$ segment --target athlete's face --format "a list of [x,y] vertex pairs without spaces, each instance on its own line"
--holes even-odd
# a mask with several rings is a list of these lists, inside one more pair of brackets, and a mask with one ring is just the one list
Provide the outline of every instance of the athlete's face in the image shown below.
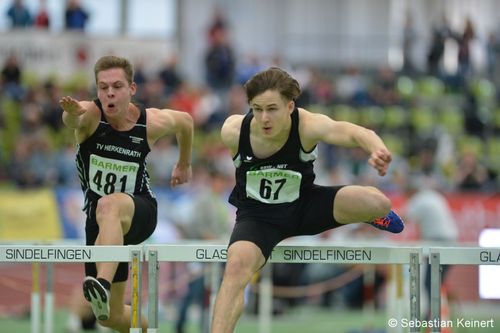
[[291,122],[290,114],[291,114],[294,108],[294,102],[285,100],[278,91],[272,90],[268,90],[258,95],[251,100],[250,104],[253,110],[258,132],[265,137],[272,138],[276,137],[286,129],[288,129]]
[[98,97],[103,107],[104,112],[107,116],[114,117],[120,116],[122,114],[126,114],[131,98],[136,93],[136,87],[135,83],[129,84],[126,78],[124,70],[121,68],[114,68],[101,71],[97,74],[97,85]]

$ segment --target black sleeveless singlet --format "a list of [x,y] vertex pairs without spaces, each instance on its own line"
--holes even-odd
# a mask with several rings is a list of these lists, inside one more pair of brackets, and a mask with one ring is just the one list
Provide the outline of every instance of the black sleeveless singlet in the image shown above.
[[299,112],[297,108],[291,114],[292,122],[289,137],[281,149],[267,158],[259,159],[253,153],[250,141],[250,124],[253,117],[252,110],[244,117],[241,127],[238,150],[233,159],[236,169],[236,184],[229,198],[229,202],[237,208],[250,208],[251,210],[266,209],[280,210],[279,208],[286,208],[299,199],[301,193],[311,188],[315,178],[313,163],[317,156],[317,146],[310,152],[305,152],[301,144],[299,134]]
[[80,182],[85,198],[84,211],[89,215],[92,208],[100,197],[116,192],[123,192],[132,195],[148,195],[154,198],[149,182],[149,176],[146,169],[146,156],[151,151],[147,140],[146,123],[146,110],[141,107],[139,117],[134,127],[127,131],[117,131],[107,122],[100,102],[97,98],[94,102],[98,107],[101,113],[101,120],[95,132],[77,147],[76,162]]

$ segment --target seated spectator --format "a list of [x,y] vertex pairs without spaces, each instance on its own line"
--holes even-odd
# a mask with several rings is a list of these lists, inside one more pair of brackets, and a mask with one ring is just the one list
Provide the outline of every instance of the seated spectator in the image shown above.
[[232,44],[229,38],[229,33],[227,25],[220,11],[216,11],[214,19],[209,29],[209,46],[205,51],[205,67],[207,84],[213,89],[222,93],[227,91],[231,86],[235,78],[236,61]]
[[431,43],[427,55],[427,69],[429,74],[434,75],[440,75],[442,70],[442,60],[444,55],[445,47],[445,43],[448,38],[452,37],[452,33],[447,17],[443,15],[440,22],[432,28],[432,34]]
[[393,70],[388,66],[381,66],[377,71],[374,84],[371,88],[371,94],[376,104],[384,106],[398,104],[399,100],[398,94],[396,90],[396,76]]
[[[451,186],[450,182],[447,178],[443,171],[443,169],[436,157],[437,142],[433,139],[428,139],[419,143],[415,154],[411,159],[411,164],[410,171],[424,183],[430,188],[437,189],[449,189]],[[417,145],[415,142],[414,145]]]
[[183,81],[177,70],[178,60],[177,55],[173,54],[166,59],[164,66],[160,70],[158,76],[164,85],[165,93],[167,96],[171,96],[181,85]]
[[4,84],[8,84],[13,83],[18,85],[20,84],[21,76],[21,70],[18,61],[17,57],[15,55],[11,54],[6,60],[1,73],[2,75],[2,83]]
[[50,20],[46,7],[46,0],[40,0],[40,6],[37,13],[35,17],[34,24],[35,27],[41,29],[48,29],[50,24]]
[[22,71],[20,66],[18,60],[17,56],[11,54],[6,60],[4,65],[1,71],[1,75],[0,80],[1,80],[2,88],[6,93],[10,97],[16,100],[21,100],[24,94],[24,89],[21,85],[21,81]]
[[458,189],[462,191],[477,191],[485,189],[488,181],[488,171],[486,167],[480,162],[477,156],[473,151],[465,150],[461,155],[458,162],[457,169],[455,175],[455,182]]
[[81,6],[78,0],[70,0],[66,8],[65,13],[65,26],[67,30],[84,31],[88,20],[89,16],[88,12],[83,8]]
[[11,28],[23,28],[28,27],[32,25],[32,18],[30,13],[25,5],[24,5],[22,0],[14,0],[7,12],[7,16],[11,23]]

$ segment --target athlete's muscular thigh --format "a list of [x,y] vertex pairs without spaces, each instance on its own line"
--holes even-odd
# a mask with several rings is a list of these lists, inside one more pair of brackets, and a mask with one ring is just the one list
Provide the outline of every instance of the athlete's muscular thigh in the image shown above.
[[122,226],[123,234],[125,234],[129,231],[135,210],[135,206],[132,198],[128,194],[122,193],[113,193],[102,197],[98,201],[96,211],[96,218],[98,226],[107,221],[114,220],[119,220]]
[[390,210],[391,204],[390,200],[379,190],[374,187],[368,186],[361,186],[354,185],[350,186],[346,186],[339,190],[334,200],[333,211],[334,217],[338,222],[343,224],[357,222],[367,222],[384,215]]
[[228,251],[228,258],[226,266],[225,275],[236,277],[240,277],[244,279],[248,279],[265,263],[265,259],[261,251],[257,245],[249,241],[236,241],[229,246]]

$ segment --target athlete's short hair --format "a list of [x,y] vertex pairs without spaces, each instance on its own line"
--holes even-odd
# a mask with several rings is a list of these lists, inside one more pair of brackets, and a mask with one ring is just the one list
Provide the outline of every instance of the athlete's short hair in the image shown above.
[[244,85],[247,97],[247,101],[250,102],[256,96],[268,90],[278,91],[283,98],[288,101],[295,101],[302,91],[298,82],[298,81],[285,71],[278,67],[271,67],[258,73],[248,80]]
[[121,57],[114,56],[110,55],[106,55],[98,59],[98,60],[95,64],[94,69],[95,79],[97,84],[97,76],[99,72],[110,69],[115,68],[120,68],[124,70],[126,79],[130,85],[133,81],[134,71],[133,66],[128,59]]

